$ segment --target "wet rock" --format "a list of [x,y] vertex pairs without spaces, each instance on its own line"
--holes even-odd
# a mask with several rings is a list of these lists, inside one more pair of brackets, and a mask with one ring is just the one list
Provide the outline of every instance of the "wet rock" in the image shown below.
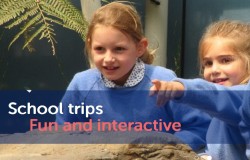
[[[198,160],[197,154],[187,145],[183,144],[183,142],[171,134],[159,132],[82,132],[66,132],[60,131],[54,132],[43,132],[34,131],[21,134],[19,133],[8,135],[0,135],[0,156],[0,160]],[[13,143],[11,144],[5,144],[7,143]]]

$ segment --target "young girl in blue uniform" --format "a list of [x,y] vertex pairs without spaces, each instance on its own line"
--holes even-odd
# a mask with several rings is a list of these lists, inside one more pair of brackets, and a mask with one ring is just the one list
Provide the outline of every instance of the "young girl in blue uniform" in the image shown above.
[[[246,84],[249,79],[250,73],[250,25],[235,21],[231,21],[223,20],[210,25],[207,29],[200,42],[199,49],[199,54],[204,80],[200,79],[184,80],[186,79],[175,79],[174,82],[166,82],[155,80],[153,81],[154,85],[151,89],[153,95],[158,89],[158,104],[162,104],[171,99],[179,103],[183,103],[199,109],[208,113],[213,117],[207,133],[207,153],[213,157],[213,160],[242,160],[247,159],[245,154],[246,146],[239,127],[239,123],[242,119],[239,113],[239,109],[241,105],[244,91],[247,86],[238,84]],[[243,115],[248,112],[242,111]],[[229,88],[223,86],[233,86]]]
[[[64,106],[68,104],[77,105],[91,105],[93,110],[89,118],[94,122],[99,121],[110,122],[114,120],[118,122],[152,122],[155,120],[165,122],[177,122],[181,123],[181,131],[168,130],[168,133],[172,133],[179,138],[185,143],[190,145],[192,149],[196,151],[203,147],[205,143],[205,135],[211,118],[206,114],[194,109],[172,103],[160,108],[156,106],[156,98],[148,96],[150,87],[152,86],[152,79],[158,79],[168,81],[173,80],[176,76],[173,71],[162,67],[150,65],[153,61],[154,56],[148,51],[148,41],[143,35],[142,26],[138,14],[134,8],[130,5],[116,2],[112,2],[98,9],[94,14],[89,26],[86,40],[87,54],[91,64],[96,67],[76,74],[70,83],[62,100]],[[86,115],[82,114],[69,113],[68,108],[64,107],[63,113],[56,116],[56,121],[60,124],[67,122],[73,122],[86,121]],[[98,111],[96,106],[100,106]]]

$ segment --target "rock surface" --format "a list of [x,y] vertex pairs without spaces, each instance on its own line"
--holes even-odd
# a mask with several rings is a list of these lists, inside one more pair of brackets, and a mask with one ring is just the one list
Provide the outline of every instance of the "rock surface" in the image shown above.
[[0,159],[3,160],[194,160],[199,159],[195,153],[187,146],[182,144],[173,145],[159,144],[96,144],[2,144],[0,147]]
[[115,132],[93,132],[89,133],[83,132],[75,132],[67,133],[62,131],[54,133],[50,132],[43,132],[33,131],[21,134],[20,133],[8,135],[0,135],[0,160],[197,160],[199,159],[196,153],[187,145],[171,134],[159,132],[123,132],[119,133]]

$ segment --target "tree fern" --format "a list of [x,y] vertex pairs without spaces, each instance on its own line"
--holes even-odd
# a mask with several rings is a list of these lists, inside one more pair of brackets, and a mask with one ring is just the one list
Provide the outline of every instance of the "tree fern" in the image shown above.
[[81,12],[73,6],[70,0],[0,0],[0,25],[4,25],[6,28],[10,29],[16,26],[20,26],[21,24],[20,30],[13,39],[10,43],[9,47],[21,36],[25,35],[26,32],[29,32],[28,36],[24,44],[23,48],[27,48],[32,40],[36,38],[42,39],[45,38],[47,39],[51,46],[53,54],[55,54],[55,45],[56,41],[54,37],[55,37],[55,33],[53,28],[53,24],[58,24],[62,26],[75,31],[81,35],[82,39],[84,39],[86,34],[86,30],[88,23],[83,17]]

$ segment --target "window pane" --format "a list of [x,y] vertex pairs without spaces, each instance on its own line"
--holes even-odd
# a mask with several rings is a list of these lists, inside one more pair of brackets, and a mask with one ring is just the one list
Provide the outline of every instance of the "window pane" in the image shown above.
[[185,25],[185,35],[184,54],[183,77],[188,78],[194,78],[199,76],[198,51],[198,44],[202,34],[206,26],[210,24],[211,22],[224,19],[240,20],[250,22],[250,0],[186,0],[186,4]]

